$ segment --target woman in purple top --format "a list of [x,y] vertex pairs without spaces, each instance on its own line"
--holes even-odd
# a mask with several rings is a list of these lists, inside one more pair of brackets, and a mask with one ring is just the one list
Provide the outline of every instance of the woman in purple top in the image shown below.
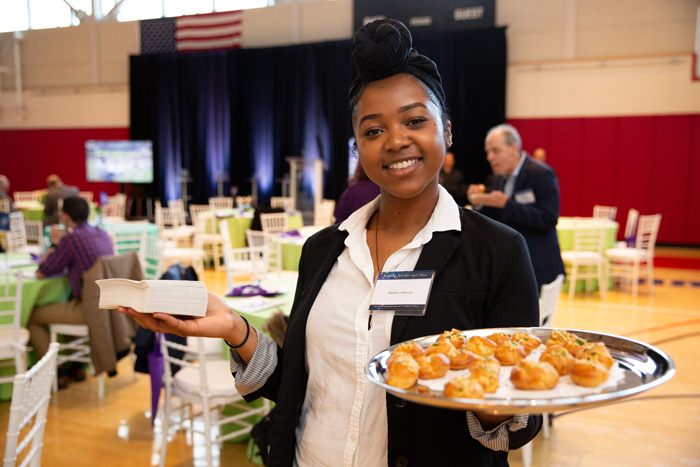
[[355,211],[377,197],[380,193],[380,187],[368,178],[361,164],[359,162],[354,175],[350,182],[350,186],[342,193],[334,211],[334,215],[337,223],[341,223],[351,215]]

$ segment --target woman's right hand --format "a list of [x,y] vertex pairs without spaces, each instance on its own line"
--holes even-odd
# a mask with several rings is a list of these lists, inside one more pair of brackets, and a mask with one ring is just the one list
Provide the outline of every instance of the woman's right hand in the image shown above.
[[242,318],[235,314],[218,295],[209,292],[206,313],[205,317],[197,318],[184,318],[164,313],[139,313],[131,308],[119,307],[119,312],[130,315],[140,326],[158,332],[175,334],[181,336],[189,336],[223,338],[232,343],[242,342],[246,335],[247,329],[246,325]]

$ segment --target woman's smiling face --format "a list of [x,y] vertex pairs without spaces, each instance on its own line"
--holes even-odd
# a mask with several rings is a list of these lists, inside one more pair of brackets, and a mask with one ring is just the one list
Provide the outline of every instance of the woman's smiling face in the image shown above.
[[428,186],[437,185],[439,172],[444,160],[446,149],[451,143],[451,123],[443,125],[440,110],[427,94],[424,88],[417,79],[407,74],[398,74],[388,78],[372,82],[365,87],[357,106],[353,124],[360,161],[368,177],[382,188],[382,193],[402,199],[413,198],[423,193]]

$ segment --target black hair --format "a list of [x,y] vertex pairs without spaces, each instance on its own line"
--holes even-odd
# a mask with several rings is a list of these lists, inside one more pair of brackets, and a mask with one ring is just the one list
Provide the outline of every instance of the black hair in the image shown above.
[[89,205],[85,199],[78,197],[70,197],[63,200],[63,212],[69,216],[76,224],[88,221],[89,211]]
[[349,93],[349,105],[353,126],[356,118],[357,106],[366,87],[369,83],[402,73],[408,74],[423,88],[431,102],[438,107],[444,129],[449,120],[441,78],[436,65],[431,59],[418,53],[412,46],[412,37],[410,32],[402,22],[391,19],[383,19],[371,22],[356,31],[353,41],[354,49],[352,56],[353,64],[358,72],[358,77],[353,81]]

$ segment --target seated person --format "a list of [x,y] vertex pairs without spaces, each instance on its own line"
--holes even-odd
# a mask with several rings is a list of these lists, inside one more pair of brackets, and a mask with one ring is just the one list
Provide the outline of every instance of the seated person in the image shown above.
[[9,179],[4,175],[0,175],[0,199],[5,199],[9,201],[9,212],[16,212],[17,210],[16,206],[14,205],[12,197],[7,194],[7,190],[9,189],[10,185]]
[[58,212],[58,199],[62,199],[65,200],[70,197],[75,197],[79,196],[79,191],[77,187],[69,186],[64,185],[59,176],[52,173],[47,179],[48,192],[45,197],[44,220],[43,219],[44,226],[48,225],[52,225],[60,223]]
[[47,351],[51,340],[46,325],[52,323],[75,324],[87,324],[83,309],[81,283],[82,274],[92,267],[99,257],[114,254],[112,241],[107,232],[88,224],[89,205],[85,200],[77,196],[68,198],[64,201],[62,222],[66,227],[66,231],[53,226],[50,235],[52,244],[43,257],[36,277],[41,278],[61,273],[67,267],[72,289],[72,298],[67,302],[37,307],[32,312],[27,327],[30,332],[30,341],[40,359]]

